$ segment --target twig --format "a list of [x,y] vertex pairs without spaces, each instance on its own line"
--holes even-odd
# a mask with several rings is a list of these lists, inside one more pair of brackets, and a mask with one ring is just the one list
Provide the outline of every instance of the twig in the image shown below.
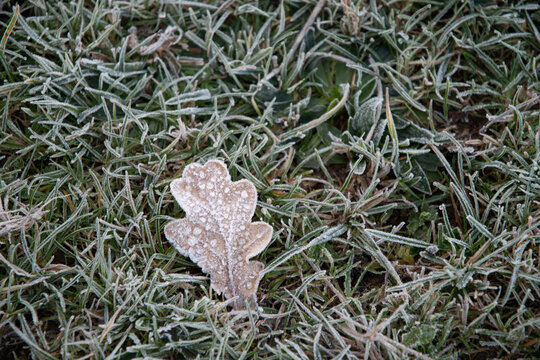
[[301,31],[297,36],[293,45],[290,49],[286,56],[287,60],[277,67],[260,81],[259,84],[272,78],[282,70],[283,66],[287,66],[290,62],[302,41],[310,27],[323,7],[326,0],[319,0],[305,24]]
[[298,35],[293,45],[289,51],[287,55],[287,63],[282,63],[281,67],[285,65],[289,65],[290,62],[296,51],[300,45],[306,34],[309,29],[321,10],[324,5],[325,0],[319,0],[312,13],[306,22],[304,26]]

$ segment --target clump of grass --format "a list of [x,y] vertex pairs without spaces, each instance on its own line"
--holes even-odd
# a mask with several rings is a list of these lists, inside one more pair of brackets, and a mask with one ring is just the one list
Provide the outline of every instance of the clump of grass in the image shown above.
[[[539,304],[540,186],[539,82],[537,65],[540,52],[539,5],[523,2],[510,5],[488,1],[337,2],[266,2],[51,2],[1,3],[0,82],[0,352],[15,358],[259,358],[424,358],[528,358],[540,352]],[[165,223],[183,215],[169,193],[168,184],[179,175],[186,164],[215,158],[226,161],[233,179],[248,178],[260,192],[256,217],[274,226],[274,238],[259,259],[267,265],[258,296],[260,309],[231,312],[230,303],[210,292],[209,280],[194,263],[178,255],[162,235]]]

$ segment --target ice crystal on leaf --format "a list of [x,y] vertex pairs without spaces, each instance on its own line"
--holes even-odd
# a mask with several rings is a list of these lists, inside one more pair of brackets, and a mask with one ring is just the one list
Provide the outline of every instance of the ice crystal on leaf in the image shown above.
[[271,239],[272,229],[270,225],[264,222],[250,222],[255,210],[257,195],[254,185],[247,180],[232,182],[225,164],[217,160],[210,160],[205,165],[191,164],[184,169],[182,178],[174,180],[170,186],[172,194],[186,213],[185,217],[168,223],[165,227],[165,235],[181,254],[188,256],[201,267],[203,271],[211,275],[211,285],[216,292],[224,294],[228,299],[236,298],[235,307],[241,307],[244,300],[255,300],[258,285],[264,265],[256,261],[248,260],[258,254],[265,248]]

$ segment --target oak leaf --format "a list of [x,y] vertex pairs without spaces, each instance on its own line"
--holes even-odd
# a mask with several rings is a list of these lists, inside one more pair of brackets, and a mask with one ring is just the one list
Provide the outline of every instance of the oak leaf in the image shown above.
[[219,294],[223,293],[227,299],[236,298],[235,307],[242,307],[243,301],[256,300],[256,293],[264,264],[248,260],[259,253],[269,244],[273,230],[271,226],[264,222],[250,222],[256,206],[257,194],[254,186],[248,179],[232,182],[226,166],[221,160],[210,160],[205,165],[191,164],[184,169],[182,178],[172,181],[170,186],[173,196],[186,213],[185,217],[168,223],[165,227],[165,234],[167,238],[183,256],[187,256],[201,267],[204,272],[211,274],[211,286]]

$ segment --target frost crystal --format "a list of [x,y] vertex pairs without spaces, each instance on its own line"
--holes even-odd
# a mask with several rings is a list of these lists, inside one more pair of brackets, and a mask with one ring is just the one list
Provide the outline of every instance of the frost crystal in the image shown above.
[[[271,239],[272,229],[270,225],[264,222],[250,222],[255,210],[257,195],[254,185],[246,179],[231,183],[230,176],[224,163],[217,160],[211,160],[204,165],[190,164],[184,170],[182,178],[174,180],[171,184],[171,193],[186,213],[186,217],[168,223],[165,227],[165,235],[181,254],[188,256],[201,267],[203,271],[211,275],[211,284],[215,292],[222,293],[228,298],[247,300],[256,299],[256,293],[264,264],[249,259],[258,254],[265,248]],[[241,306],[242,302],[236,301],[235,307]]]

